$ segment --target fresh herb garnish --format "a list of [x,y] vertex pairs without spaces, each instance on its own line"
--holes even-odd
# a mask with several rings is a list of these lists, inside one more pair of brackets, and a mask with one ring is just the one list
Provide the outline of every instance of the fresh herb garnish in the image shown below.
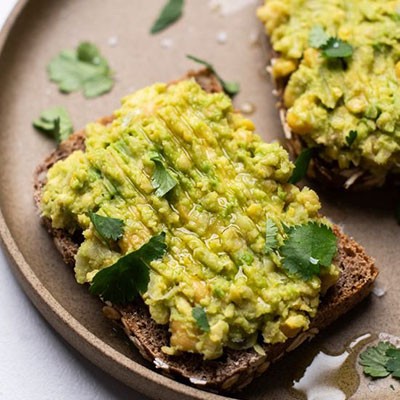
[[184,3],[184,0],[168,0],[168,1],[163,8],[160,13],[157,19],[151,28],[150,32],[153,34],[157,33],[165,29],[179,19],[182,15]]
[[353,53],[353,48],[349,43],[345,42],[338,38],[333,37],[329,37],[328,35],[321,26],[316,26],[311,29],[309,36],[309,45],[314,48],[322,50],[322,54],[327,58],[333,59],[338,58],[345,58],[350,57]]
[[139,249],[128,254],[119,259],[115,264],[101,270],[94,276],[92,284],[90,288],[90,293],[101,296],[106,301],[110,301],[116,304],[125,304],[131,301],[140,293],[144,293],[147,289],[149,278],[149,265],[151,261],[161,258],[164,254],[166,250],[165,237],[165,233],[164,232],[153,237]]
[[325,45],[321,47],[323,55],[327,58],[333,59],[336,58],[345,58],[350,57],[353,53],[353,49],[351,45],[345,42],[338,38],[330,38]]
[[400,350],[390,343],[388,342],[380,342],[375,346],[369,347],[361,353],[359,362],[363,369],[364,373],[374,378],[383,378],[392,374],[392,377],[396,378],[400,378]]
[[302,151],[297,158],[295,162],[295,167],[292,174],[291,178],[287,181],[290,183],[295,184],[301,180],[306,176],[310,161],[311,161],[314,152],[314,148],[307,148],[302,150]]
[[192,55],[187,55],[186,57],[191,60],[203,65],[213,73],[220,83],[225,93],[232,97],[236,95],[239,92],[240,88],[239,84],[236,82],[230,82],[224,81],[216,71],[213,65],[204,60],[198,58]]
[[107,241],[109,240],[116,241],[123,236],[123,231],[124,223],[122,220],[114,218],[102,216],[101,215],[90,212],[89,217],[95,228],[97,232],[103,239]]
[[396,348],[391,348],[386,351],[386,355],[390,358],[389,359],[386,365],[386,366],[388,370],[391,373],[392,377],[400,379],[400,349]]
[[329,40],[329,36],[321,26],[314,26],[311,30],[309,34],[309,45],[314,48],[318,49],[325,45],[328,41]]
[[205,310],[201,307],[196,307],[192,309],[192,315],[194,319],[195,319],[198,326],[201,330],[205,332],[209,332],[210,331],[210,327],[207,316]]
[[329,267],[332,263],[333,258],[337,250],[337,239],[331,228],[323,224],[319,224],[315,222],[309,222],[309,223],[289,228],[287,235],[288,235],[279,251],[283,257],[283,266],[286,271],[305,280],[309,280],[320,272],[320,267]]
[[266,234],[265,253],[269,253],[277,248],[278,242],[277,236],[278,232],[278,228],[274,222],[269,218],[267,218],[266,227]]
[[354,130],[351,130],[348,135],[347,135],[345,139],[348,146],[350,148],[356,139],[358,135],[358,132]]
[[50,80],[57,83],[61,92],[69,93],[82,89],[85,96],[89,98],[101,95],[110,91],[114,83],[112,73],[106,60],[100,53],[96,46],[88,42],[82,42],[75,51],[65,50],[51,60],[48,66],[48,72]]
[[159,197],[162,197],[175,187],[177,185],[177,181],[175,179],[164,165],[161,158],[159,154],[155,154],[150,158],[155,164],[155,169],[152,176],[151,181],[152,185],[156,190],[155,194]]
[[64,107],[53,107],[43,111],[40,115],[39,118],[33,121],[33,126],[37,129],[45,133],[55,139],[59,143],[68,138],[73,131],[73,126],[71,120],[67,111]]

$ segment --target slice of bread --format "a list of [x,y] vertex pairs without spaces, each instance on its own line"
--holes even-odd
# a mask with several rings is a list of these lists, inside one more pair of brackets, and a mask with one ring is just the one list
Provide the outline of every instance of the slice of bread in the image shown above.
[[[315,152],[312,157],[307,174],[309,178],[313,179],[329,187],[355,192],[370,190],[387,184],[391,186],[399,185],[399,178],[392,174],[385,175],[377,177],[370,172],[360,167],[354,165],[350,168],[342,169],[336,160],[326,160],[319,156],[318,152]],[[292,131],[286,121],[286,116],[288,109],[285,107],[283,99],[285,89],[289,81],[291,74],[281,79],[275,79],[272,73],[272,65],[281,57],[280,53],[275,51],[267,34],[264,44],[267,59],[269,64],[266,69],[269,73],[275,87],[274,93],[278,99],[277,104],[282,128],[284,132],[286,147],[293,158],[296,158],[302,151],[308,147],[300,135]]]
[[[162,346],[168,345],[169,339],[168,327],[156,324],[151,318],[148,309],[140,299],[124,307],[107,305],[102,309],[108,318],[118,321],[123,327],[130,340],[136,345],[142,355],[164,374],[181,378],[201,388],[218,391],[236,391],[245,387],[257,376],[266,371],[270,364],[315,335],[321,330],[354,306],[367,296],[378,273],[373,261],[359,244],[347,236],[335,225],[334,231],[338,239],[338,253],[335,261],[342,271],[339,281],[327,293],[322,299],[316,317],[312,320],[310,329],[283,343],[262,346],[262,351],[257,352],[253,349],[243,350],[226,349],[224,356],[214,361],[204,361],[200,355],[187,353],[177,356],[168,356],[161,351]],[[57,161],[63,159],[76,150],[85,148],[85,131],[78,131],[57,148],[35,171],[34,198],[38,208],[41,200],[41,192],[46,180],[46,172]],[[62,230],[52,228],[50,220],[44,218],[43,222],[67,264],[73,265],[76,252],[82,239]],[[215,78],[207,69],[194,73],[189,73],[185,78],[194,78],[208,92],[220,91],[221,87]],[[114,117],[106,117],[99,120],[104,124],[110,123]]]
[[[307,174],[309,178],[314,179],[323,184],[333,188],[343,189],[355,192],[368,190],[385,185],[386,179],[374,176],[369,172],[359,167],[354,166],[347,169],[341,169],[337,161],[328,161],[318,156],[318,153],[314,153],[311,160]],[[278,98],[277,105],[279,112],[282,127],[284,132],[286,143],[286,147],[293,158],[296,158],[307,146],[301,136],[291,131],[286,121],[287,108],[284,106],[283,97],[284,92],[288,79],[282,80],[275,80],[271,73],[271,76],[276,88],[274,92]],[[268,50],[268,58],[272,64],[279,54],[275,52],[269,43]],[[387,180],[390,181],[393,177],[389,176]],[[270,66],[266,69],[270,72]]]

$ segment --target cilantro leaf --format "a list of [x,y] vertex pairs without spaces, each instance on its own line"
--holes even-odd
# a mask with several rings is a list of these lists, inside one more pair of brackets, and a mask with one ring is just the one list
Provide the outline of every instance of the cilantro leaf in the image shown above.
[[239,83],[235,82],[228,82],[223,80],[218,76],[216,75],[222,86],[225,93],[232,97],[236,95],[240,91],[240,87]]
[[83,42],[78,45],[76,51],[77,57],[80,61],[88,63],[95,65],[102,66],[106,71],[108,68],[108,64],[106,60],[102,57],[98,48],[93,44],[89,42]]
[[337,239],[331,228],[325,225],[314,222],[309,223],[292,227],[288,230],[288,236],[280,250],[283,257],[283,266],[289,273],[300,277],[305,280],[309,280],[314,276],[319,274],[321,266],[326,267],[330,266],[337,250]]
[[60,54],[53,58],[47,67],[50,80],[57,83],[61,92],[69,93],[82,89],[85,96],[89,98],[98,96],[105,93],[109,92],[113,86],[114,82],[108,63],[104,57],[102,57],[98,49],[94,44],[87,42],[82,42],[75,51],[65,50],[60,52]]
[[150,158],[155,164],[155,169],[151,181],[152,185],[156,190],[155,194],[159,197],[162,197],[175,187],[177,184],[177,182],[173,176],[169,172],[167,168],[166,169],[160,157],[157,153]]
[[277,248],[278,242],[277,235],[278,233],[278,229],[275,223],[269,218],[267,218],[266,227],[266,236],[265,251],[266,253],[270,253],[272,251]]
[[350,57],[353,53],[353,49],[351,45],[345,42],[338,38],[331,37],[324,45],[320,47],[322,50],[322,54],[327,58],[333,59],[334,58],[343,58]]
[[57,143],[63,142],[62,141],[61,132],[61,121],[60,117],[57,117],[54,121],[54,136],[55,138]]
[[314,150],[313,148],[306,148],[300,153],[295,162],[295,167],[292,174],[291,178],[287,181],[290,183],[295,184],[301,180],[306,176],[309,165],[310,162],[313,156]]
[[387,351],[391,349],[396,349],[393,345],[388,342],[380,342],[375,346],[369,347],[360,354],[360,358],[359,363],[363,368],[364,374],[371,376],[373,378],[381,378],[389,376],[390,372],[387,368],[387,364],[390,358],[387,354]]
[[90,212],[89,217],[95,228],[98,234],[105,240],[111,240],[116,241],[123,236],[123,232],[124,222],[119,219],[108,217],[103,216]]
[[349,44],[336,37],[329,37],[321,26],[314,26],[311,30],[309,34],[309,45],[314,48],[322,50],[322,54],[327,58],[333,59],[340,58],[345,58],[350,57],[353,53],[353,47]]
[[179,19],[182,15],[184,3],[184,0],[168,0],[168,1],[163,8],[160,13],[157,19],[151,28],[150,33],[154,34],[159,32],[165,29]]
[[196,307],[192,309],[192,315],[194,319],[195,319],[198,326],[203,332],[208,332],[210,331],[210,327],[207,316],[205,310],[201,307]]
[[37,129],[47,134],[53,138],[59,143],[67,139],[74,130],[70,117],[67,111],[64,107],[52,107],[41,112],[39,118],[33,121],[33,126]]
[[240,85],[236,82],[230,82],[224,81],[216,71],[213,65],[206,61],[196,57],[192,55],[186,55],[187,58],[202,65],[203,65],[213,73],[220,83],[225,93],[232,97],[236,95],[240,90]]
[[347,135],[345,139],[348,146],[350,148],[356,139],[358,135],[358,132],[354,130],[351,130],[348,135]]
[[390,358],[386,364],[387,370],[391,372],[392,376],[392,377],[400,379],[400,349],[398,348],[392,348],[394,347],[390,348],[386,351],[386,355]]
[[389,359],[389,360],[387,364],[387,370],[391,373],[392,377],[400,379],[400,358],[396,358],[394,359]]
[[106,301],[110,301],[116,304],[125,304],[131,301],[140,293],[144,293],[147,289],[149,278],[149,265],[151,261],[161,258],[164,254],[166,250],[165,237],[165,233],[164,232],[153,237],[139,249],[128,254],[119,259],[115,264],[101,270],[94,276],[92,284],[89,289],[92,294],[101,296]]
[[321,26],[317,25],[319,26],[314,26],[311,30],[309,34],[309,45],[314,48],[318,49],[325,45],[328,41],[329,40],[329,36],[324,30]]
[[96,97],[104,93],[107,93],[112,87],[114,83],[113,79],[109,76],[99,75],[94,77],[87,80],[83,83],[83,90],[86,97],[91,98]]

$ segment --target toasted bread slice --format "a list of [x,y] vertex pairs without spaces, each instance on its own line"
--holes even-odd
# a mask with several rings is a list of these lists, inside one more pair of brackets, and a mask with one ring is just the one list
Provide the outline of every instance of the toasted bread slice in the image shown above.
[[[387,180],[375,176],[359,167],[354,167],[346,169],[341,169],[336,161],[328,161],[318,156],[318,153],[313,155],[309,167],[307,174],[309,178],[314,179],[323,184],[329,187],[348,190],[353,192],[364,191],[383,186]],[[293,158],[298,157],[303,150],[307,147],[301,136],[291,131],[286,121],[286,115],[287,111],[283,101],[283,95],[285,87],[288,81],[287,79],[279,81],[274,79],[271,73],[276,88],[275,93],[278,99],[277,104],[282,128],[284,132],[286,147]],[[268,58],[271,64],[279,55],[268,45]],[[270,66],[266,69],[270,72]],[[390,180],[394,177],[387,177]]]
[[[253,349],[243,350],[226,349],[223,357],[212,361],[204,361],[200,355],[188,353],[177,356],[166,355],[161,350],[162,346],[168,345],[169,339],[168,327],[156,324],[152,319],[147,308],[140,299],[126,306],[104,306],[104,314],[111,319],[119,321],[129,338],[139,350],[142,355],[165,375],[182,378],[192,384],[205,389],[219,391],[236,391],[245,387],[256,377],[266,371],[270,364],[312,337],[367,296],[378,273],[373,261],[357,243],[342,232],[335,225],[334,232],[338,238],[339,250],[335,261],[342,271],[340,279],[334,287],[323,297],[316,316],[311,323],[310,329],[283,343],[262,346],[263,351],[257,352]],[[35,190],[34,197],[37,207],[41,200],[41,191],[46,181],[46,173],[53,164],[79,149],[85,150],[85,131],[78,131],[64,142],[36,169],[34,186]],[[74,258],[80,243],[81,238],[71,236],[68,232],[52,228],[50,220],[44,218],[43,222],[67,264],[74,265]],[[196,73],[190,73],[185,77],[194,77],[205,90],[212,92],[221,90],[219,83],[209,71],[203,70]],[[105,117],[100,120],[104,125],[112,121],[113,117]]]
[[[357,192],[365,191],[381,187],[385,185],[392,186],[398,186],[400,182],[396,174],[389,172],[385,175],[378,176],[363,168],[358,166],[352,165],[348,168],[341,168],[337,160],[328,160],[319,156],[318,152],[315,152],[312,157],[307,174],[309,178],[313,179],[329,187],[348,191]],[[272,73],[274,63],[281,58],[281,54],[275,51],[267,33],[265,44],[265,48],[268,62],[267,70],[270,74],[275,86],[274,94],[278,97],[277,106],[279,113],[282,127],[284,132],[286,147],[294,159],[305,149],[308,147],[302,137],[291,130],[287,122],[286,117],[288,110],[285,106],[283,99],[286,86],[289,82],[291,76],[296,70],[281,78],[275,78]],[[301,58],[295,61],[300,62]]]

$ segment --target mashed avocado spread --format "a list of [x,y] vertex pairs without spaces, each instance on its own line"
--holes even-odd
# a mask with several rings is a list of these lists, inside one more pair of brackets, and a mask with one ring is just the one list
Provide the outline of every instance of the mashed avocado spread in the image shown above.
[[[43,189],[41,206],[43,215],[51,219],[53,227],[71,231],[83,231],[83,240],[76,257],[75,277],[79,283],[90,283],[98,272],[116,263],[122,256],[139,248],[161,232],[165,233],[166,252],[163,257],[150,263],[150,279],[146,291],[141,294],[154,320],[160,324],[169,324],[170,346],[162,349],[169,354],[177,354],[182,351],[201,353],[206,360],[222,356],[224,346],[242,349],[254,346],[261,337],[265,343],[282,342],[308,328],[310,319],[316,314],[320,294],[337,280],[340,271],[333,265],[328,265],[309,279],[303,279],[286,271],[282,266],[282,256],[274,251],[266,251],[266,236],[280,244],[289,228],[313,221],[318,224],[328,224],[318,213],[320,205],[317,195],[308,188],[301,189],[287,183],[294,168],[284,149],[278,143],[266,144],[254,132],[254,124],[233,110],[231,100],[223,93],[207,94],[193,79],[171,85],[155,84],[123,99],[121,108],[115,112],[115,119],[107,126],[95,122],[86,127],[86,151],[76,151],[64,160],[58,162],[49,170],[47,183]],[[123,235],[112,246],[98,235],[89,216],[90,212],[124,221]],[[163,165],[174,182],[168,193],[159,193],[152,182],[156,169]]]
[[[318,148],[320,156],[329,161],[336,161],[341,169],[359,167],[368,171],[382,183],[387,173],[400,173],[400,2],[387,0],[265,0],[265,5],[258,10],[258,16],[264,23],[275,51],[279,53],[279,58],[273,61],[272,73],[278,80],[290,77],[284,93],[284,105],[288,108],[287,122],[291,130],[301,136],[308,146]],[[338,38],[353,46],[353,55],[343,59],[324,57],[320,50],[313,48],[310,33],[322,28],[329,37]],[[348,140],[350,132],[357,132],[355,140]]]

